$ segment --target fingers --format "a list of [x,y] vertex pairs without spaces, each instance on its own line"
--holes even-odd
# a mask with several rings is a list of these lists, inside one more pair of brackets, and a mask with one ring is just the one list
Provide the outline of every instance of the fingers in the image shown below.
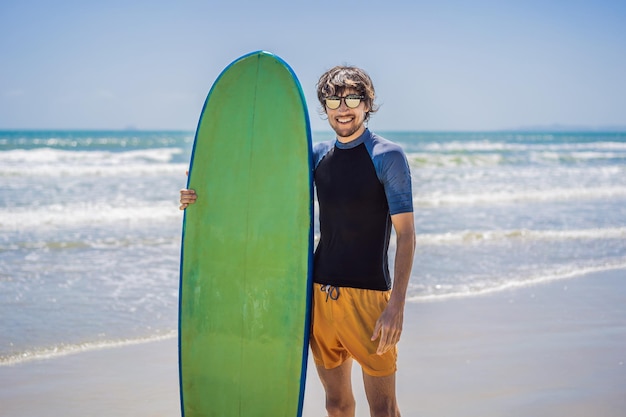
[[396,328],[384,326],[379,322],[377,322],[371,340],[374,341],[379,337],[379,342],[376,353],[379,355],[382,355],[391,349],[399,342],[400,338],[400,333]]
[[377,355],[382,355],[394,347],[399,341],[399,336],[393,335],[388,332],[381,332],[381,336],[377,350]]
[[377,321],[371,338],[371,341],[375,341],[380,335],[381,330],[381,326],[380,321]]
[[181,189],[180,192],[180,204],[179,209],[182,210],[186,209],[190,204],[194,204],[196,202],[197,196],[195,190],[189,189]]
[[388,332],[381,330],[379,344],[377,350],[377,355],[382,355],[388,351],[393,345],[390,344],[388,340]]

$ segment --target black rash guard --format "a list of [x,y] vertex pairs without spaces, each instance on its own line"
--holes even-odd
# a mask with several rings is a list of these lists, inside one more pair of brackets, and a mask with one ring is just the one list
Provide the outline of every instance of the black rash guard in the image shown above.
[[320,239],[314,258],[314,281],[319,284],[385,291],[392,288],[388,265],[388,249],[391,230],[391,215],[413,211],[410,170],[404,153],[399,146],[366,130],[360,137],[348,143],[342,143],[336,140],[316,144],[313,151],[315,167],[314,176],[319,205]]

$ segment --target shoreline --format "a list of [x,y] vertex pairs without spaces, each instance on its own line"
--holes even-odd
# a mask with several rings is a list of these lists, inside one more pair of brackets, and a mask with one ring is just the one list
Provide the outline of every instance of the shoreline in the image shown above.
[[[623,270],[626,277],[626,263],[620,261],[611,265],[584,267],[574,271],[566,271],[523,281],[514,281],[490,288],[478,290],[471,293],[447,293],[415,296],[407,295],[406,304],[438,303],[457,299],[461,300],[479,298],[505,292],[551,284],[558,281],[567,281],[587,275],[598,273],[610,273],[615,270]],[[50,346],[4,356],[0,356],[0,369],[5,366],[13,366],[33,362],[52,360],[65,356],[73,355],[93,351],[127,347],[128,346],[145,344],[170,339],[177,338],[177,330],[172,330],[149,336],[127,339],[107,340],[96,342],[88,342],[76,344],[65,344],[58,346]]]
[[[621,416],[626,408],[626,349],[626,269],[594,272],[577,277],[472,297],[407,303],[403,335],[399,347],[398,398],[403,416],[461,417],[520,416],[546,417]],[[66,416],[180,416],[178,384],[178,356],[177,337],[162,340],[81,352],[64,356],[0,366],[0,399],[3,415],[21,417],[62,414]],[[310,356],[303,417],[325,416],[323,393]],[[356,363],[353,369],[353,383],[359,416],[368,415],[359,367]]]

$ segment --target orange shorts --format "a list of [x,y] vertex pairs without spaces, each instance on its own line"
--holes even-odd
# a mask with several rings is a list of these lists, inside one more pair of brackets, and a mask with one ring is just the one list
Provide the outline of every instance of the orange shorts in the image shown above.
[[375,376],[387,376],[392,374],[396,371],[397,353],[397,346],[382,355],[375,354],[380,340],[371,341],[372,336],[376,322],[387,305],[392,291],[382,291],[326,286],[315,283],[314,287],[312,325],[310,340],[311,349],[316,365],[329,369],[337,368],[349,358],[354,358],[368,375]]

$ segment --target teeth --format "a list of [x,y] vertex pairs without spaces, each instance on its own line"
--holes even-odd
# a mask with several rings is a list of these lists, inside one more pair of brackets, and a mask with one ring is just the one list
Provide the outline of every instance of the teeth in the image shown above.
[[338,118],[337,121],[341,123],[346,123],[351,121],[353,119],[351,118]]

